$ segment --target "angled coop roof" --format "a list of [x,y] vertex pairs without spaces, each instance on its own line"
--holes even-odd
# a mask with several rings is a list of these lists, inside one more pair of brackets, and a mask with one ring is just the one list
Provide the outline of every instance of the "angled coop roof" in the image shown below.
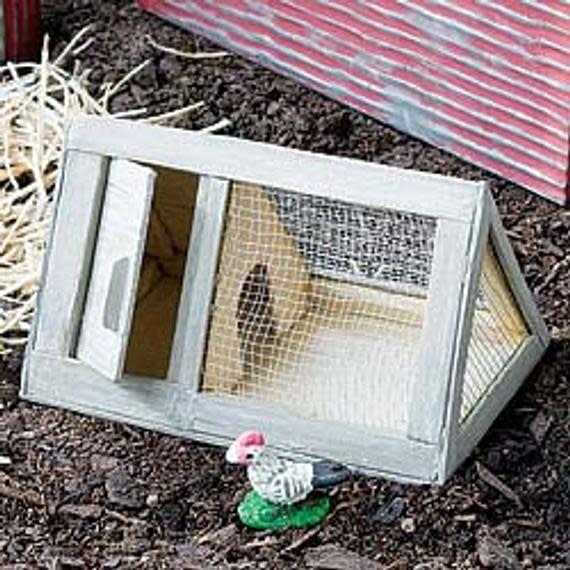
[[412,481],[443,481],[470,451],[543,354],[549,337],[521,274],[486,185],[232,139],[103,119],[78,119],[69,130],[50,249],[47,255],[35,327],[28,351],[21,392],[25,398],[218,443],[226,441],[242,430],[259,426],[284,453],[332,457],[358,468]]

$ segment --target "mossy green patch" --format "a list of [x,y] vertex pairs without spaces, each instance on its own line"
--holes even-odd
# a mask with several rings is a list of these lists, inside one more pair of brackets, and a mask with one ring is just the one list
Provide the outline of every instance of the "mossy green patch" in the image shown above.
[[322,495],[311,497],[299,503],[291,505],[278,505],[268,502],[253,490],[247,494],[238,507],[238,514],[242,523],[249,527],[260,530],[273,530],[294,527],[306,527],[313,526],[321,522],[328,514],[330,507],[330,502],[328,496]]

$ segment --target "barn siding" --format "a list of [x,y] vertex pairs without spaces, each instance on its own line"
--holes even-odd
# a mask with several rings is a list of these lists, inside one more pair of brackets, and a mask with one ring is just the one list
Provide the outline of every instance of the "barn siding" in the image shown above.
[[40,0],[0,0],[0,60],[19,61],[29,59],[36,59],[39,53],[39,48],[41,40]]
[[141,6],[204,35],[326,94],[558,202],[567,202],[569,195],[570,5],[564,0],[304,0],[138,0]]

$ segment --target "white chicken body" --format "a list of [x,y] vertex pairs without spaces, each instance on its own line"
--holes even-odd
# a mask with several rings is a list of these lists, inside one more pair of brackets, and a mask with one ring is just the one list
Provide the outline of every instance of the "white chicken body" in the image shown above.
[[265,448],[253,463],[247,467],[248,477],[255,491],[268,501],[277,504],[292,504],[300,501],[307,497],[313,489],[313,479],[314,471],[312,463],[297,463],[286,459],[278,458]]

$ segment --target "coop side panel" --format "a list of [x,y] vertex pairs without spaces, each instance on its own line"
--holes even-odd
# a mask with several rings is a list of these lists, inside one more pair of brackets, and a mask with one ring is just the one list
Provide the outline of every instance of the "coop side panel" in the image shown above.
[[570,14],[563,0],[521,3],[508,0],[486,3],[464,0],[456,2],[425,0],[401,1],[308,0],[302,3],[288,0],[139,0],[140,6],[198,32],[330,96],[557,201],[564,202],[568,197],[569,130],[568,125],[568,74],[570,70]]

